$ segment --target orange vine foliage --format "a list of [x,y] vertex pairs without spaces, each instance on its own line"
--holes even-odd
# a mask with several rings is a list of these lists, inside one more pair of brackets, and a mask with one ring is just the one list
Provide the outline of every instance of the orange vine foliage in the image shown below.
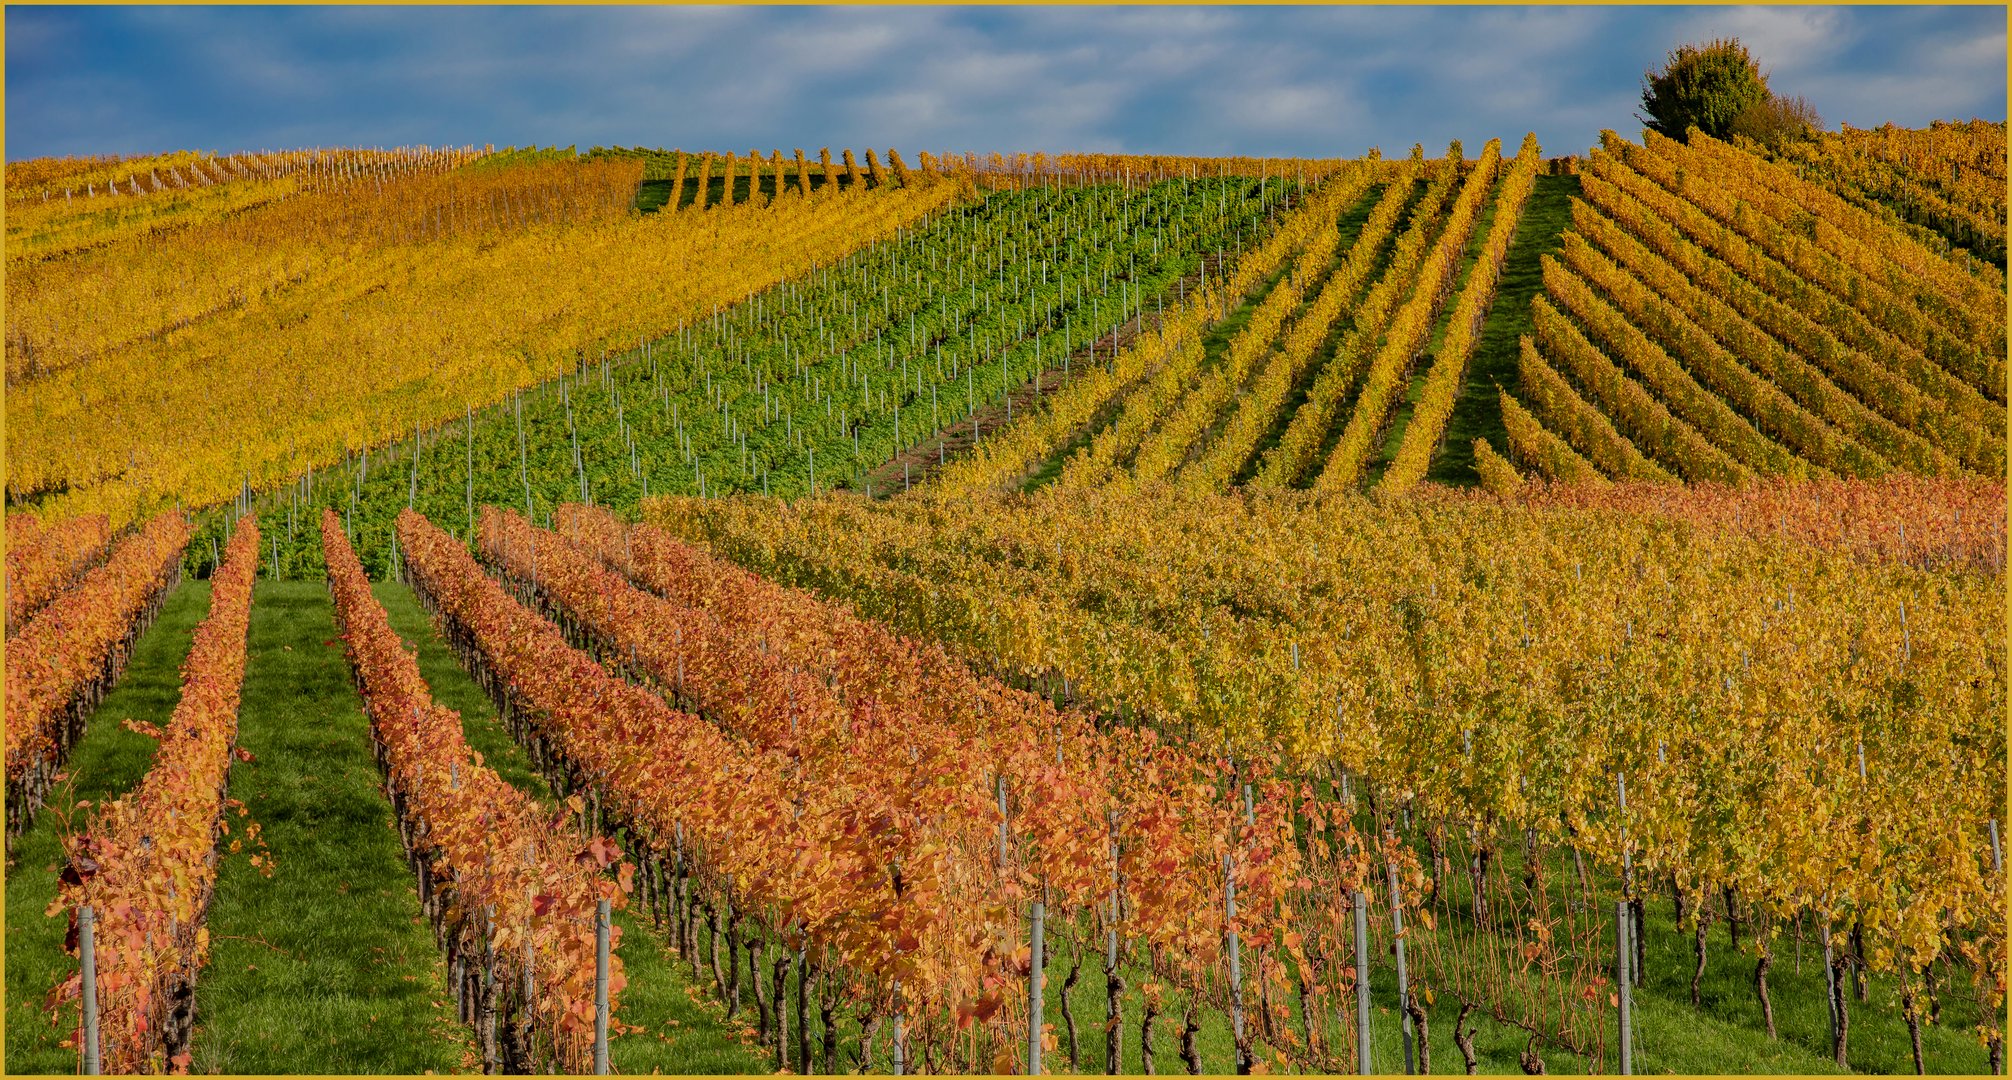
[[102,558],[111,539],[109,524],[103,515],[86,515],[46,525],[30,512],[7,515],[6,590],[6,625],[9,635],[19,630],[28,618],[62,591],[81,571]]
[[[93,910],[102,1069],[111,1074],[166,1071],[171,1030],[193,1018],[175,1007],[177,992],[190,987],[207,956],[209,934],[203,926],[214,887],[218,838],[228,832],[226,791],[236,735],[253,585],[256,579],[260,536],[254,519],[240,521],[213,582],[210,613],[197,628],[182,674],[181,697],[164,730],[149,732],[160,741],[151,767],[131,793],[97,808],[84,832],[64,836],[65,868],[47,915],[70,912],[69,951],[77,951],[78,915],[88,904]],[[58,987],[58,1000],[76,998],[81,990],[81,970]],[[252,864],[264,867],[264,856],[254,854]]]
[[[1522,506],[1496,500],[1195,496],[1177,489],[1091,491],[991,499],[651,500],[645,516],[750,568],[860,606],[860,611],[944,640],[972,662],[1026,675],[1066,677],[1106,710],[1138,710],[1231,747],[1279,748],[1303,769],[1334,761],[1454,822],[1500,830],[1514,823],[1616,870],[1629,857],[1639,872],[1734,888],[1780,924],[1802,911],[1864,927],[1873,968],[1920,967],[1952,941],[1994,957],[2005,950],[1985,826],[2003,807],[2003,574],[1869,560],[1762,532],[1701,528],[1684,517]],[[1908,523],[1944,514],[1921,486]],[[1627,812],[1617,813],[1614,774],[1627,775]],[[1852,512],[1881,512],[1879,495]]]
[[[1013,842],[1008,862],[1020,887],[1043,889],[1054,924],[1095,911],[1100,923],[1113,925],[1105,904],[1122,874],[1120,933],[1146,941],[1161,975],[1219,1001],[1228,994],[1226,936],[1233,927],[1243,942],[1249,979],[1284,980],[1300,947],[1337,957],[1343,949],[1336,915],[1351,889],[1363,888],[1387,856],[1354,832],[1340,803],[1313,799],[1309,785],[1279,775],[1269,754],[1251,754],[1234,766],[1142,728],[1115,725],[1099,733],[1081,726],[1080,713],[1057,711],[1043,699],[976,675],[937,646],[900,635],[839,605],[772,583],[649,526],[626,527],[601,509],[562,507],[555,524],[573,545],[627,575],[694,620],[714,622],[718,636],[750,638],[788,667],[829,681],[857,711],[897,723],[914,738],[945,729],[980,761],[1004,760]],[[959,856],[988,868],[998,856],[981,836]],[[1339,994],[1345,973],[1326,969],[1307,976],[1316,989]],[[1323,831],[1303,848],[1293,843],[1295,812]],[[1239,900],[1233,921],[1224,905],[1226,857]],[[1238,775],[1253,786],[1248,810],[1235,792]],[[960,1007],[983,1011],[997,1005],[997,992]],[[613,575],[592,580],[606,592],[628,587]],[[929,775],[896,758],[896,770],[909,778]],[[635,637],[616,641],[648,647]]]
[[[450,885],[448,904],[455,938],[482,940],[500,961],[499,982],[519,988],[530,964],[535,996],[529,1007],[535,1025],[548,1039],[561,1072],[590,1072],[594,1039],[597,906],[605,898],[619,910],[631,890],[633,864],[620,862],[614,880],[603,874],[621,855],[610,841],[566,825],[564,815],[548,820],[537,802],[484,765],[480,755],[466,743],[459,714],[433,702],[415,659],[388,622],[334,511],[325,510],[320,526],[339,625],[377,739],[395,809],[409,825],[408,833]],[[610,927],[610,1016],[627,981],[617,952],[621,929]]]
[[[2004,484],[1973,476],[1938,478],[1896,472],[1875,481],[1826,480],[1797,483],[1778,480],[1756,481],[1740,487],[1714,483],[1689,484],[1626,482],[1598,489],[1569,484],[1532,484],[1512,499],[1515,506],[1609,512],[1678,519],[1714,533],[1762,539],[1783,538],[1877,562],[1903,563],[1924,570],[1959,570],[1982,573],[2002,572],[2005,555],[2006,494]],[[1417,494],[1436,500],[1462,501],[1482,495],[1438,485],[1423,485]]]
[[135,622],[178,572],[180,559],[191,529],[181,513],[162,514],[117,544],[106,562],[86,574],[75,586],[55,599],[8,643],[6,679],[6,771],[10,790],[31,770],[61,754],[63,734],[59,726],[72,703],[100,675],[119,649],[126,646]]

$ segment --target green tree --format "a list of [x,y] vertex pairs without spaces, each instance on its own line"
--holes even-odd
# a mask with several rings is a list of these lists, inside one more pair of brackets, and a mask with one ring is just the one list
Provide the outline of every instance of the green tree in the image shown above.
[[1645,116],[1638,116],[1648,127],[1671,138],[1685,139],[1693,125],[1715,138],[1725,138],[1742,112],[1771,98],[1766,79],[1744,46],[1735,39],[1716,39],[1703,45],[1685,44],[1670,52],[1664,70],[1647,72],[1641,98]]

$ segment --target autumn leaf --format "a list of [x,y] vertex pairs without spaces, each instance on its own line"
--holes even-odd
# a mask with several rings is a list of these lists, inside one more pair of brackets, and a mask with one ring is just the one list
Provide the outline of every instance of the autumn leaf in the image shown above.
[[620,857],[621,849],[614,842],[603,836],[596,836],[574,857],[581,862],[590,863],[601,869],[605,869]]

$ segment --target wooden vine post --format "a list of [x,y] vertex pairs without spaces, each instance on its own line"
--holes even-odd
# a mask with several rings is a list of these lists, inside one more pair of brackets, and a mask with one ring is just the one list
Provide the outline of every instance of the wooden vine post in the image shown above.
[[1111,848],[1113,863],[1111,913],[1106,942],[1105,969],[1107,998],[1106,1057],[1106,1073],[1117,1076],[1122,1070],[1122,993],[1126,985],[1118,970],[1119,938],[1118,925],[1122,916],[1121,850],[1117,837],[1116,811],[1112,810],[1107,815],[1111,836]]
[[1369,941],[1366,896],[1359,890],[1350,892],[1354,926],[1357,1072],[1361,1075],[1371,1075],[1373,1063],[1370,1051],[1371,1001],[1369,992],[1370,986]]
[[[1393,927],[1399,1006],[1403,1039],[1404,1066],[1406,1075],[1414,1074],[1414,1032],[1409,1007],[1409,987],[1400,891],[1395,860],[1386,862],[1386,874],[1392,908],[1391,915]],[[1394,841],[1394,823],[1386,826],[1387,832]]]
[[86,1075],[100,1075],[101,1067],[95,948],[95,913],[91,905],[84,905],[79,914],[79,945],[81,964],[82,1023],[84,1031],[83,1070]]
[[607,1075],[609,1071],[609,1029],[610,907],[610,901],[604,898],[599,901],[596,918],[595,1028],[594,1040],[594,1067],[596,1075]]
[[1237,915],[1234,877],[1231,856],[1226,854],[1223,860],[1228,936],[1228,953],[1230,977],[1230,994],[1231,1016],[1236,1058],[1237,1075],[1250,1074],[1250,1065],[1241,992],[1241,973],[1239,939],[1235,924]]
[[1044,938],[1045,903],[1037,898],[1032,905],[1030,948],[1028,1046],[1027,1075],[1039,1075],[1042,1071],[1042,1029]]
[[1620,1071],[1622,1075],[1632,1075],[1632,987],[1630,975],[1631,933],[1632,913],[1628,899],[1624,897],[1615,904],[1616,930],[1616,981],[1618,992]]

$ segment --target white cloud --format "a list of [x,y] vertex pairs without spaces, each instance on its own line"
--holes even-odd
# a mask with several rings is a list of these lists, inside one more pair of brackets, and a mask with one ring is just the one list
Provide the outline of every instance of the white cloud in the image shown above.
[[1783,91],[1807,94],[1829,120],[1923,122],[1932,116],[2004,116],[2003,10],[1946,8],[1222,7],[825,8],[682,6],[601,8],[118,8],[9,10],[8,122],[18,152],[141,151],[185,143],[221,148],[358,141],[654,144],[725,148],[864,145],[1012,151],[1082,149],[1264,154],[1401,153],[1420,140],[1435,152],[1456,136],[1470,147],[1535,130],[1553,153],[1581,149],[1604,126],[1632,133],[1640,75],[1677,42],[1734,34],[1746,42]]
[[1855,37],[1856,27],[1845,11],[1833,8],[1797,7],[1744,7],[1719,10],[1694,17],[1676,41],[1697,41],[1725,37],[1737,37],[1766,73],[1789,76],[1820,70],[1836,58]]

